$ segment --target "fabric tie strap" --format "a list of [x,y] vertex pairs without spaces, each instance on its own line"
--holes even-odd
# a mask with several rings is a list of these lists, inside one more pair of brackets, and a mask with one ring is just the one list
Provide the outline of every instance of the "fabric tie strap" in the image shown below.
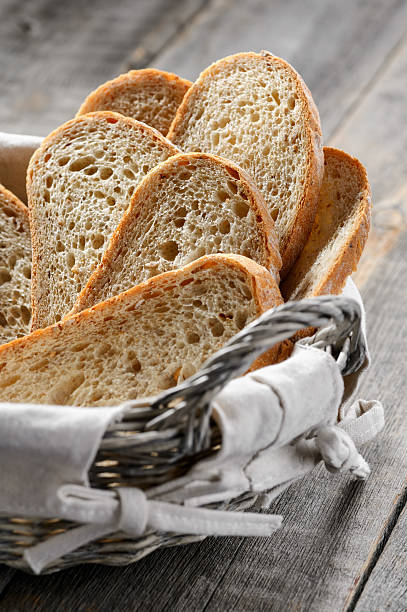
[[[69,488],[72,499],[73,516],[64,518],[75,520],[78,514],[77,509],[82,505],[87,506],[86,511],[94,516],[95,523],[71,529],[67,531],[26,550],[24,554],[24,559],[35,573],[39,574],[48,564],[90,542],[116,532],[121,532],[133,536],[140,536],[150,530],[196,535],[235,536],[269,536],[282,525],[282,517],[278,515],[263,515],[255,513],[239,513],[190,507],[152,500],[148,500],[143,491],[132,487],[116,489],[117,497],[105,496],[106,492],[79,486]],[[105,521],[99,525],[95,521]]]

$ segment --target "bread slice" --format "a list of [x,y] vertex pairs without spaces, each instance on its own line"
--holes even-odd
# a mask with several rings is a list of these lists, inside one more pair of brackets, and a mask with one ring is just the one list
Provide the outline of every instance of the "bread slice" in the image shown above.
[[241,53],[224,58],[206,69],[186,94],[169,131],[168,138],[184,151],[201,151],[215,154],[234,161],[252,176],[263,195],[276,227],[283,264],[281,276],[285,276],[304,246],[314,220],[323,171],[322,136],[318,112],[309,91],[301,78],[287,62],[266,52],[259,53]]
[[147,125],[116,113],[98,112],[79,117],[64,124],[45,139],[30,161],[27,178],[27,186],[33,249],[32,308],[33,314],[32,329],[44,327],[59,320],[72,308],[77,296],[98,264],[114,230],[128,206],[137,184],[155,165],[180,151],[157,131]]
[[130,205],[113,236],[100,264],[80,294],[72,312],[78,312],[110,297],[116,295],[153,276],[182,266],[204,255],[219,252],[245,255],[273,272],[278,283],[281,261],[273,222],[266,209],[262,196],[249,176],[233,163],[211,155],[199,153],[175,155],[159,165],[146,176],[135,191]]
[[15,195],[0,184],[0,345],[17,337],[26,335],[29,331],[29,326],[31,317],[30,302],[31,268],[31,242],[28,209]]
[[318,204],[317,214],[308,241],[291,271],[281,286],[282,293],[286,301],[327,294],[337,294],[341,292],[349,275],[355,270],[367,240],[370,225],[371,211],[371,192],[365,168],[358,160],[337,149],[324,147],[324,176]]
[[143,69],[141,70],[133,70],[105,83],[90,93],[78,111],[77,116],[96,111],[107,110],[117,112],[143,122],[151,126],[166,135],[177,110],[186,92],[193,83],[174,74],[154,69]]
[[[197,371],[202,363],[243,327],[268,309],[281,303],[282,299],[276,282],[268,271],[251,260],[240,256],[217,254],[200,258],[182,269],[165,273],[62,322],[0,347],[0,401],[46,403],[65,405],[113,405],[125,400],[154,394],[172,386]],[[275,356],[272,350],[268,356],[269,362]],[[257,363],[264,365],[265,357]]]

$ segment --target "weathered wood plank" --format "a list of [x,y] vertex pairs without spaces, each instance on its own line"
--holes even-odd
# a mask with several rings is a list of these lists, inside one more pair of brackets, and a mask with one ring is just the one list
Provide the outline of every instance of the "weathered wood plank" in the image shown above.
[[154,64],[164,69],[177,71],[187,78],[194,79],[201,70],[221,57],[243,50],[258,50],[265,48],[291,62],[302,75],[310,88],[319,108],[326,141],[358,99],[360,92],[369,85],[405,32],[405,24],[407,20],[407,4],[401,0],[389,0],[384,3],[380,0],[344,0],[340,2],[333,0],[286,0],[282,1],[256,0],[215,0],[169,48],[157,57]]
[[360,286],[365,282],[383,255],[392,248],[399,236],[407,228],[407,161],[405,153],[407,126],[407,108],[405,102],[405,84],[407,80],[407,39],[405,38],[393,56],[392,61],[385,73],[371,88],[368,96],[364,98],[331,140],[333,145],[350,151],[366,164],[373,191],[373,225],[366,250],[360,263],[355,279]]
[[13,0],[0,0],[0,70],[2,81],[0,112],[0,131],[45,135],[61,123],[73,116],[88,93],[98,85],[127,69],[129,56],[137,59],[137,68],[146,65],[156,54],[200,9],[208,0],[140,0],[136,3],[132,0],[98,0],[59,2],[48,0],[37,0],[27,3],[18,3]]
[[385,610],[389,612],[398,612],[407,608],[407,506],[405,506],[387,543],[371,574],[360,598],[352,609],[356,612],[370,612],[374,610]]

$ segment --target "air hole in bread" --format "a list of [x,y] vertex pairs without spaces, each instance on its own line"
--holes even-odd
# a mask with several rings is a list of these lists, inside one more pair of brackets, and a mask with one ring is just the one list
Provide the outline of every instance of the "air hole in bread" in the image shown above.
[[93,248],[98,249],[102,247],[105,241],[105,237],[101,234],[96,234],[92,236],[92,244]]
[[175,227],[180,228],[184,226],[185,222],[185,218],[175,218],[173,221]]
[[226,218],[219,223],[219,231],[223,234],[228,234],[230,231],[230,223]]
[[280,105],[281,101],[278,93],[276,89],[275,88],[272,92],[272,96],[278,106]]
[[228,180],[227,183],[228,189],[231,190],[229,191],[235,195],[238,191],[238,188],[235,182]]
[[0,382],[0,388],[4,389],[16,383],[20,380],[20,376],[16,375],[2,380]]
[[52,186],[53,182],[53,177],[49,175],[50,176],[47,176],[46,181],[46,185],[49,189]]
[[1,268],[0,271],[0,285],[10,281],[11,280],[11,276],[8,270],[4,268]]
[[22,305],[21,308],[21,316],[24,323],[24,324],[28,326],[30,322],[31,318],[31,311],[26,306]]
[[13,269],[15,266],[17,259],[15,254],[12,254],[8,259],[8,261],[9,267]]
[[174,241],[167,241],[160,246],[159,251],[160,256],[164,259],[168,261],[174,261],[179,252],[178,244]]
[[141,364],[134,351],[130,350],[129,350],[127,354],[127,356],[129,364],[129,371],[135,374],[136,374],[141,371]]
[[236,312],[235,319],[237,327],[241,330],[245,327],[248,316],[248,312],[243,310]]
[[85,169],[85,173],[87,176],[91,176],[97,173],[98,169],[96,166],[91,166]]
[[108,123],[114,124],[118,122],[118,119],[116,118],[107,118],[106,121]]
[[111,197],[113,196],[108,196],[106,199],[107,204],[112,207],[115,206],[116,202],[115,198]]
[[48,204],[50,201],[50,193],[48,189],[45,189],[43,195],[44,199]]
[[[81,157],[72,162],[69,167],[68,170],[72,172],[76,172],[80,171],[84,169],[95,162],[95,158],[90,155],[86,155],[88,156]],[[62,165],[61,160],[59,160],[59,165]]]
[[72,269],[75,264],[75,257],[73,253],[68,253],[67,256],[66,260],[68,268],[71,269]]
[[8,326],[7,320],[6,319],[2,313],[0,311],[0,327],[2,327],[4,328]]
[[25,266],[23,269],[23,274],[27,279],[31,279],[31,267],[29,266]]
[[247,204],[243,201],[237,201],[233,203],[233,210],[236,215],[241,218],[242,218],[246,217],[249,211],[249,205]]
[[229,195],[225,190],[221,189],[216,191],[216,197],[220,202],[224,202],[230,197]]
[[220,137],[218,132],[214,132],[211,136],[212,144],[215,146],[219,145]]
[[105,180],[111,177],[113,173],[113,171],[111,168],[107,167],[104,167],[100,169],[99,175],[102,180]]
[[193,332],[188,332],[186,335],[186,339],[188,344],[193,344],[199,342],[200,338],[200,337],[197,333]]
[[225,330],[223,324],[216,318],[210,318],[208,324],[209,322],[209,327],[213,336],[218,337],[222,336]]
[[63,244],[59,239],[56,244],[56,251],[58,252],[62,252],[66,249],[65,248]]
[[46,154],[44,157],[44,162],[48,162],[51,157],[51,154]]
[[131,169],[125,168],[123,172],[124,176],[132,180],[136,180],[136,178],[134,174]]
[[260,117],[259,113],[255,112],[251,114],[250,118],[251,122],[255,123],[259,121]]

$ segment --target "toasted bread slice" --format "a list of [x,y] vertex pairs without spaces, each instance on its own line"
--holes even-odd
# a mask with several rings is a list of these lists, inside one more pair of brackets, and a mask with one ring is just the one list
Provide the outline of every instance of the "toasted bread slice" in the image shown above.
[[80,294],[72,312],[78,312],[110,297],[118,294],[160,273],[178,268],[204,255],[219,252],[245,255],[270,270],[278,281],[281,262],[273,222],[267,211],[262,196],[249,176],[234,164],[209,154],[193,153],[173,156],[152,170],[143,180],[135,191],[130,205],[113,236],[100,264]]
[[193,83],[174,74],[154,69],[143,69],[141,70],[133,70],[105,83],[90,93],[78,111],[77,116],[91,112],[105,110],[117,112],[143,122],[151,126],[166,135],[177,110],[186,92]]
[[28,334],[31,316],[30,303],[31,267],[31,243],[28,208],[14,195],[0,184],[0,345],[18,337]]
[[[151,395],[170,387],[197,371],[202,363],[243,327],[268,309],[282,303],[281,295],[273,276],[265,269],[246,257],[217,254],[200,258],[182,269],[165,273],[62,322],[0,347],[0,401],[45,403],[65,405],[111,405],[129,399]],[[273,360],[275,353],[272,349],[258,364]]]
[[371,192],[365,168],[358,160],[337,149],[324,147],[324,176],[318,204],[317,214],[307,243],[289,274],[281,286],[282,293],[286,301],[327,294],[337,294],[341,292],[349,275],[355,270],[368,237],[371,214]]
[[29,204],[33,251],[32,304],[33,317],[32,329],[44,327],[61,319],[71,308],[90,275],[99,263],[112,234],[129,204],[133,193],[141,179],[156,165],[179,151],[157,131],[147,125],[116,113],[98,112],[79,117],[61,126],[45,139],[30,161],[27,177],[27,191]]
[[315,218],[317,201],[323,174],[323,154],[319,115],[310,93],[302,79],[288,63],[266,52],[260,53],[242,53],[222,59],[205,70],[186,94],[178,110],[167,137],[184,151],[201,151],[215,154],[234,161],[252,176],[263,195],[271,215],[275,221],[283,264],[281,276],[285,276],[304,246]]

